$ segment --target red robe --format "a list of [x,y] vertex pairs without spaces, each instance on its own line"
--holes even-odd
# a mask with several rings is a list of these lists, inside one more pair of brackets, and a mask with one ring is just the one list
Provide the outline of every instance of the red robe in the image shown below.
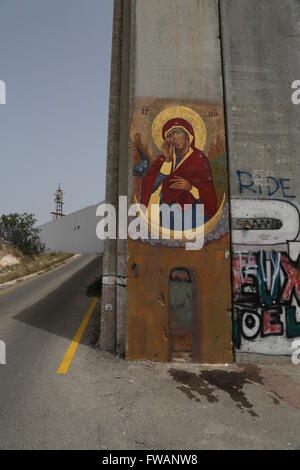
[[[176,176],[181,177],[190,182],[192,186],[198,189],[200,201],[201,204],[204,204],[204,214],[205,218],[209,219],[214,216],[217,211],[217,198],[212,179],[210,164],[208,158],[200,151],[195,147],[190,156],[181,164],[165,178],[162,184],[162,191],[164,202],[169,205],[177,203],[184,209],[184,204],[195,204],[197,201],[190,191],[175,189],[171,188],[171,180]],[[166,159],[162,154],[156,160],[147,172],[142,182],[141,189],[141,203],[147,207],[148,206],[154,184],[162,166]]]

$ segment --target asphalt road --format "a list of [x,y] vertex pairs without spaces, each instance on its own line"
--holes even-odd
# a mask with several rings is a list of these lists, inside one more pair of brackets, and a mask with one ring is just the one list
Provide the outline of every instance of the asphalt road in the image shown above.
[[[50,386],[47,378],[56,377],[58,384],[61,377],[56,376],[56,371],[88,308],[92,299],[86,295],[85,289],[100,272],[101,260],[99,256],[91,255],[82,255],[53,270],[18,284],[6,290],[0,290],[0,339],[6,343],[6,365],[0,365],[0,448],[22,448],[25,442],[30,446],[29,442],[20,431],[25,415],[32,414],[32,420],[36,422],[41,419],[34,414],[46,414],[49,405],[59,391]],[[90,345],[90,330],[88,327],[81,341],[81,345]],[[30,419],[28,425],[34,429],[35,425]],[[43,382],[39,382],[41,375],[47,379]],[[37,406],[34,401],[35,397],[38,401]],[[34,447],[35,438],[31,442]],[[31,405],[35,408],[30,410]]]
[[0,338],[7,343],[7,365],[0,365],[0,449],[143,449],[147,450],[200,449],[300,449],[300,367],[289,363],[281,366],[265,365],[219,367],[194,364],[165,364],[145,362],[130,362],[102,352],[90,345],[93,326],[92,317],[66,375],[58,375],[57,370],[67,349],[91,302],[85,294],[85,288],[99,272],[99,259],[84,255],[55,270],[0,293]]

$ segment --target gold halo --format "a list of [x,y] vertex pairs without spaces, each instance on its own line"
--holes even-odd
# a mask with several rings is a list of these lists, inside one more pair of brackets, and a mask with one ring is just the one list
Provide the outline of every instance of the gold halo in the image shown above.
[[172,119],[176,118],[180,118],[184,119],[190,123],[193,128],[195,136],[195,145],[199,150],[203,150],[205,146],[206,142],[206,128],[203,120],[199,114],[198,114],[190,108],[178,105],[168,107],[159,113],[155,118],[152,125],[152,137],[155,144],[161,151],[163,143],[162,133],[162,129],[166,122]]

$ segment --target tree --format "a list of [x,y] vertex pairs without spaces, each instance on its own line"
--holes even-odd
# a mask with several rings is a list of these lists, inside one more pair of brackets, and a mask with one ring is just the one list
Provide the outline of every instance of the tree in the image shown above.
[[36,254],[44,251],[45,245],[41,241],[39,235],[40,229],[35,227],[37,220],[33,213],[26,213],[20,214],[16,213],[1,216],[2,233],[6,239],[26,255]]

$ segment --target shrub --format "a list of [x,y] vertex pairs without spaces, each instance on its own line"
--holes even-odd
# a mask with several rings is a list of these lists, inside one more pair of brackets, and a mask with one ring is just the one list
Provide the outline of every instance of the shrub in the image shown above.
[[32,255],[45,251],[45,245],[41,241],[39,235],[40,229],[35,227],[37,220],[33,213],[25,213],[21,214],[15,213],[1,216],[1,231],[0,235],[21,251],[24,255]]

